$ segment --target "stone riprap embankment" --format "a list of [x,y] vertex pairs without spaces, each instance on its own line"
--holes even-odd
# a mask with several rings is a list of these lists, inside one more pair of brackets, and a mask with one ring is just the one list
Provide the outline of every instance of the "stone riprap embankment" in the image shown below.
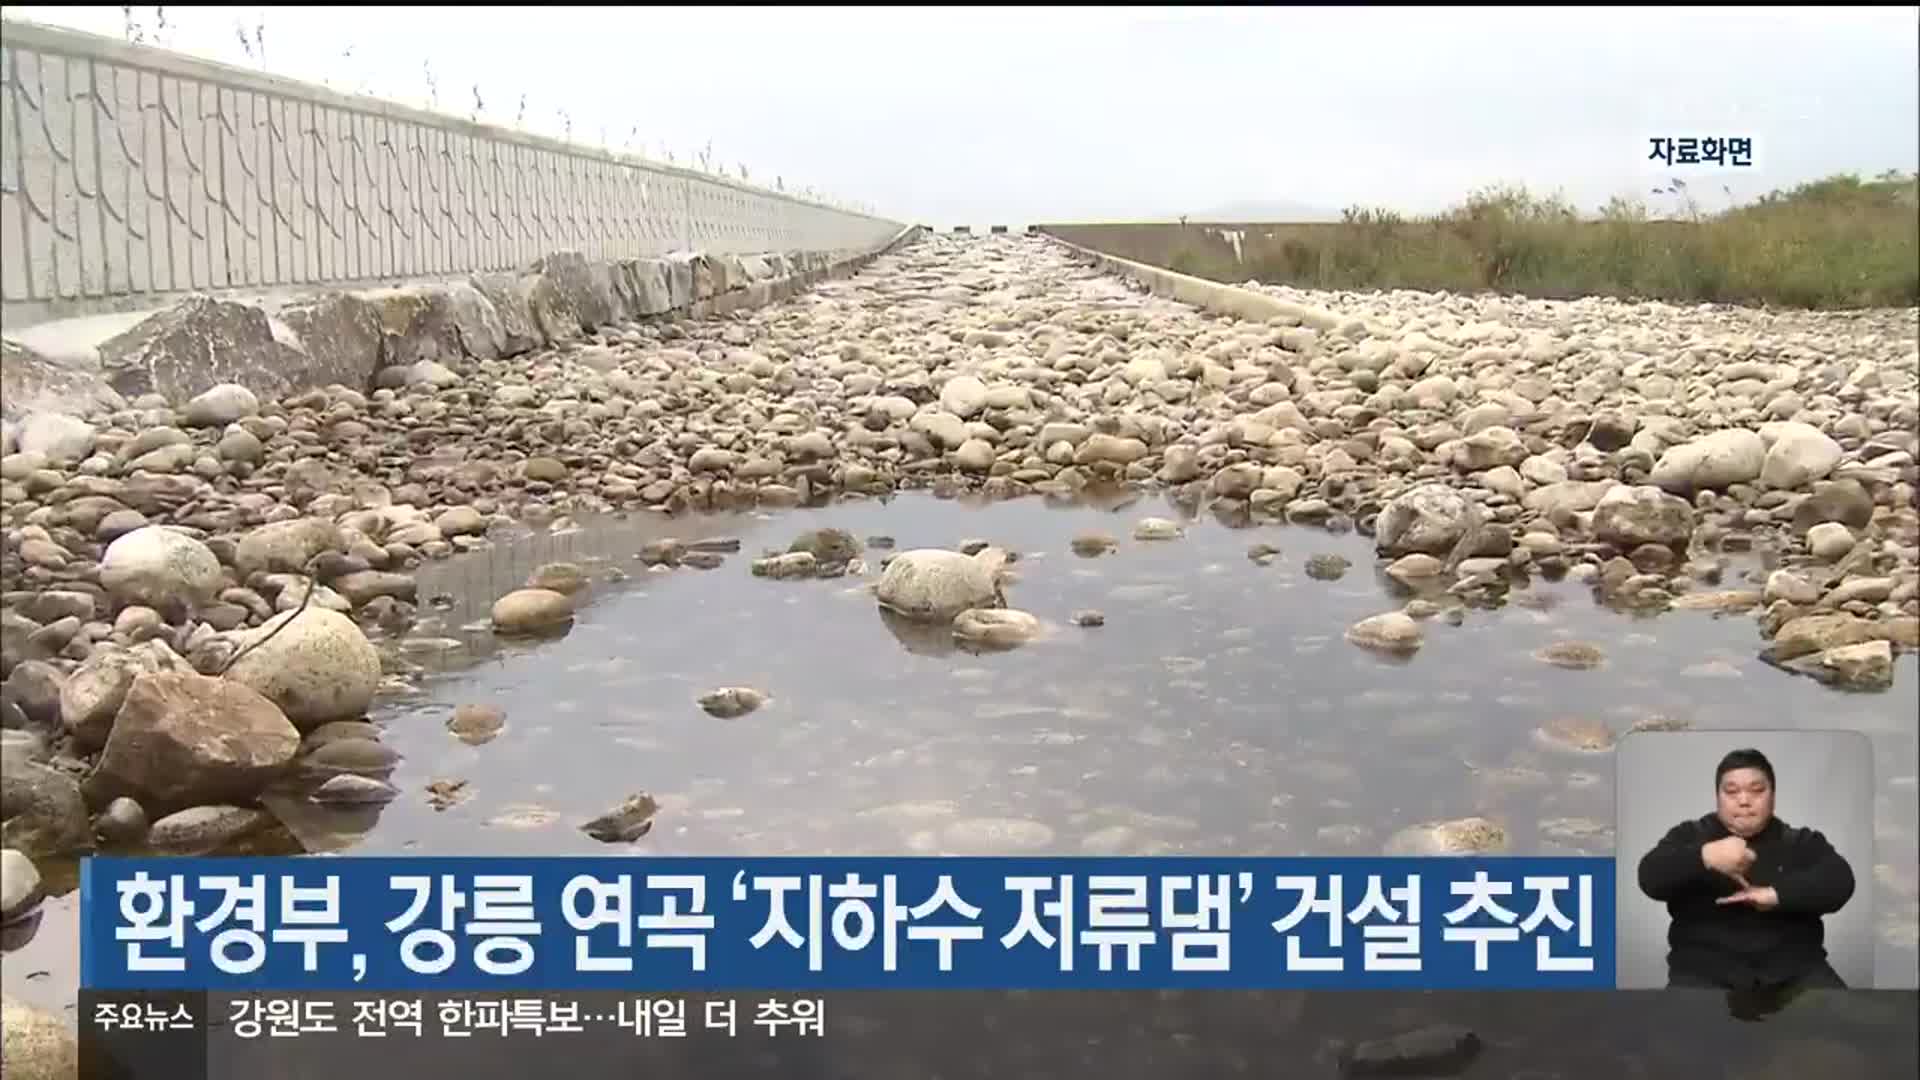
[[[780,507],[915,488],[1068,498],[1092,486],[1151,486],[1235,522],[1285,521],[1367,533],[1412,601],[1346,632],[1353,647],[1415,653],[1431,616],[1496,602],[1528,574],[1582,579],[1609,605],[1749,613],[1777,664],[1850,688],[1884,687],[1918,627],[1915,319],[1910,311],[1818,316],[1589,301],[1555,304],[1409,294],[1294,297],[1321,315],[1247,322],[1148,297],[1046,238],[921,239],[787,302],[687,319],[649,318],[634,288],[558,259],[513,290],[471,285],[296,303],[267,322],[196,301],[99,350],[125,404],[9,420],[0,474],[4,504],[5,844],[35,856],[146,830],[193,850],[257,824],[256,794],[290,770],[377,778],[393,761],[361,716],[385,684],[382,645],[412,623],[419,563],[483,544],[495,526],[598,512]],[[1032,616],[1006,609],[996,551],[904,552],[877,568],[880,604],[904,618],[954,618],[959,636],[1006,648],[1040,632]],[[503,634],[565,627],[584,586],[578,568],[553,564],[496,603],[491,621]],[[825,532],[752,564],[767,578],[847,573],[852,547]],[[643,553],[649,565],[713,566],[727,551],[663,541]],[[1141,522],[1134,537],[1179,543],[1178,521]],[[1572,642],[1542,662],[1593,666]],[[342,781],[356,800],[385,789]],[[1752,551],[1765,569],[1732,569]]]
[[[267,400],[334,385],[365,391],[445,381],[468,363],[510,358],[588,340],[603,326],[671,314],[709,315],[768,304],[863,258],[856,252],[808,252],[710,256],[693,253],[604,261],[565,251],[540,260],[523,273],[482,273],[458,280],[368,290],[265,294],[256,297],[195,295],[144,317],[99,317],[8,333],[0,373],[0,411],[11,444],[25,435],[20,426],[35,413],[58,413],[90,418],[126,411],[144,403],[182,407],[217,386],[238,385]],[[183,419],[203,427],[231,423],[231,395],[183,409]],[[98,340],[76,339],[72,328],[103,325],[117,330]]]

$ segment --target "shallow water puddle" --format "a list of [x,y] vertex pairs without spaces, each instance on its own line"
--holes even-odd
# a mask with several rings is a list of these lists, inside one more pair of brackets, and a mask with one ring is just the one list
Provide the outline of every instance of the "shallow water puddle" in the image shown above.
[[[1130,539],[1139,517],[1181,515],[1153,498],[1113,511],[1031,499],[982,507],[917,495],[782,513],[687,522],[608,522],[562,536],[540,534],[422,568],[420,595],[450,598],[391,653],[412,665],[413,694],[381,700],[372,715],[401,759],[390,780],[403,794],[387,807],[274,806],[307,848],[366,854],[802,854],[977,853],[1301,855],[1378,854],[1398,829],[1481,814],[1503,825],[1517,854],[1612,853],[1614,744],[1636,723],[1715,728],[1850,728],[1870,733],[1878,759],[1880,969],[1913,971],[1918,792],[1914,783],[1920,659],[1903,654],[1890,692],[1842,694],[1760,663],[1760,635],[1749,618],[1679,610],[1650,620],[1599,609],[1583,585],[1535,580],[1503,607],[1420,621],[1425,643],[1412,657],[1381,656],[1344,641],[1348,625],[1400,606],[1409,594],[1376,569],[1368,539],[1297,527],[1229,528],[1210,518],[1186,520],[1184,538],[1156,543]],[[896,538],[895,550],[955,546],[977,536],[1018,552],[1007,602],[1047,624],[1042,640],[1008,651],[968,652],[945,631],[884,618],[866,591],[887,551],[868,549],[865,577],[780,582],[751,576],[751,559],[822,526]],[[568,634],[543,641],[505,641],[464,629],[546,561],[578,562],[596,584]],[[72,895],[50,903],[35,941],[7,957],[6,987],[34,1001],[69,1001],[75,974]],[[719,569],[651,571],[632,557],[645,541],[676,532],[683,537],[737,535],[743,544]],[[578,826],[640,792],[660,802],[652,830],[634,844],[603,845]],[[471,746],[446,729],[454,706],[497,706],[506,723],[491,741]],[[770,700],[732,720],[708,715],[695,699],[722,686],[758,689]],[[1598,666],[1562,667],[1535,655],[1555,641],[1596,646]],[[1093,530],[1119,538],[1117,550],[1093,558],[1073,554],[1072,537]],[[1314,554],[1340,554],[1354,565],[1337,581],[1302,572]],[[1281,549],[1265,566],[1245,556],[1256,542]],[[1075,626],[1074,612],[1100,610],[1105,625]]]

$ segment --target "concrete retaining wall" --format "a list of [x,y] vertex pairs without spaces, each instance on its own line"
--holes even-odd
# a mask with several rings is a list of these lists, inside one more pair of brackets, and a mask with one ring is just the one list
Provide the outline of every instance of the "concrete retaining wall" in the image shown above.
[[1340,314],[1324,309],[1295,303],[1234,286],[1191,276],[1110,255],[1066,240],[1040,228],[1049,241],[1071,250],[1082,260],[1106,272],[1141,285],[1153,294],[1193,305],[1204,310],[1258,322],[1277,318],[1325,332],[1332,331],[1344,321]]
[[85,34],[9,20],[0,29],[0,316],[10,329],[54,318],[157,307],[184,293],[358,286],[521,269],[558,250],[605,261],[689,252],[732,254],[872,251],[902,231],[902,223],[844,211],[727,180]]

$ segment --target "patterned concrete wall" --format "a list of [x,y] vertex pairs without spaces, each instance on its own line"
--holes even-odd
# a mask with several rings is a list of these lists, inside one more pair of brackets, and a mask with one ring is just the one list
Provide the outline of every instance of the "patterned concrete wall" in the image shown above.
[[683,169],[677,169],[90,35],[10,21],[0,27],[0,301],[11,326],[69,315],[147,307],[179,292],[343,285],[523,268],[544,255],[571,249],[592,258],[629,258],[692,250],[715,254],[867,250],[895,235],[902,225]]

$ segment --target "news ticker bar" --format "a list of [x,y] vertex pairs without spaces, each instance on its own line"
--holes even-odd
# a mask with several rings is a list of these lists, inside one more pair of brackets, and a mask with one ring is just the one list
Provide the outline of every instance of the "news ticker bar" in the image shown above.
[[725,994],[308,992],[222,993],[82,990],[79,1003],[80,1074],[131,1080],[258,1080],[261,1076],[524,1076],[542,1073],[561,1061],[570,1080],[635,1075],[866,1076],[1137,1073],[1145,1054],[1164,1068],[1216,1076],[1252,1060],[1321,1061],[1331,1051],[1383,1068],[1368,1075],[1458,1075],[1458,1053],[1485,1050],[1472,1075],[1689,1076],[1723,1065],[1730,1075],[1788,1075],[1761,1065],[1805,1066],[1806,1033],[1816,1030],[1831,1062],[1881,1062],[1886,1072],[1839,1067],[1846,1076],[1915,1076],[1916,1013],[1914,992],[1848,991],[1829,1001],[1815,995],[1788,1007],[1801,1016],[1759,1025],[1731,1010],[1723,993],[1694,991],[1480,992],[1374,991],[1055,992],[963,991]]
[[710,1056],[716,1042],[727,1042],[726,1053],[805,1057],[816,1052],[793,1043],[826,1039],[830,1014],[824,998],[801,994],[633,995],[608,993],[487,995],[327,992],[223,994],[200,991],[106,991],[82,989],[79,998],[80,1075],[163,1080],[258,1077],[271,1062],[295,1059],[318,1068],[329,1062],[364,1067],[371,1055],[386,1063],[410,1059],[431,1069],[467,1060],[497,1064],[517,1059],[530,1069],[558,1048],[574,1063],[612,1064],[633,1051]]
[[796,991],[918,989],[1597,989],[1615,986],[1614,861],[1606,858],[676,858],[90,858],[82,868],[82,986],[105,990],[497,990]]
[[203,1037],[213,1032],[238,1041],[265,1040],[271,1042],[341,1036],[356,1039],[540,1038],[614,1032],[638,1038],[738,1037],[821,1038],[827,1034],[827,1000],[820,996],[772,993],[672,995],[443,994],[312,992],[213,995],[199,991],[87,991],[82,992],[83,1023],[99,1036]]

